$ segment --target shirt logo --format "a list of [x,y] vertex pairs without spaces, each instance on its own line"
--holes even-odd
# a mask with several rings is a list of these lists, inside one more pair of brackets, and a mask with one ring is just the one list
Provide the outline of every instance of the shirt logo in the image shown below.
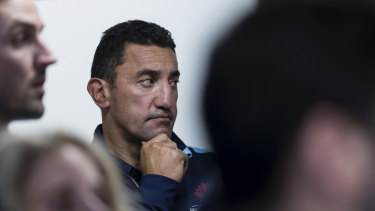
[[203,200],[209,186],[209,184],[207,183],[200,183],[196,189],[194,193],[195,196],[202,201]]

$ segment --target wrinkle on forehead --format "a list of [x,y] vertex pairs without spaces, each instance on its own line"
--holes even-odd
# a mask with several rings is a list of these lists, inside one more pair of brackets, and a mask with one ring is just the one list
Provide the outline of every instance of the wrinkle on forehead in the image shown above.
[[129,44],[127,47],[126,52],[126,59],[132,59],[134,62],[139,63],[163,62],[170,63],[177,66],[177,61],[175,53],[169,48],[167,47],[163,48],[156,46],[146,46],[133,44]]
[[3,24],[5,23],[10,24],[16,21],[28,23],[35,26],[38,30],[39,32],[43,26],[42,21],[37,11],[37,9],[33,1],[31,0],[2,0],[4,1],[0,1],[0,23]]

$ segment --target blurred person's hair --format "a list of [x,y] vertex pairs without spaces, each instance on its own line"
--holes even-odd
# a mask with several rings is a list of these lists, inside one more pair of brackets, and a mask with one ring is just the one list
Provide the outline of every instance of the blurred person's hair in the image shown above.
[[333,7],[337,8],[337,6],[338,6],[344,9],[350,9],[362,7],[375,6],[375,1],[371,0],[258,0],[257,3],[257,11],[259,12],[275,10],[279,10],[283,8],[300,7],[316,7],[314,6],[321,7]]
[[104,32],[100,42],[95,52],[91,70],[91,78],[95,77],[107,80],[112,89],[115,86],[116,74],[115,68],[125,62],[124,57],[126,46],[131,43],[149,46],[154,45],[160,47],[167,47],[171,49],[175,52],[175,48],[176,46],[170,32],[164,28],[154,23],[147,22],[140,20],[131,20],[126,22],[120,23],[108,29]]
[[[22,186],[26,183],[34,165],[38,163],[39,159],[65,146],[72,146],[78,149],[88,156],[93,162],[99,171],[103,176],[107,190],[106,201],[108,207],[113,211],[132,210],[133,205],[130,204],[129,194],[125,193],[123,187],[118,170],[103,149],[101,149],[99,145],[91,146],[73,135],[62,133],[57,133],[44,136],[25,139],[12,137],[14,140],[9,141],[7,145],[0,150],[0,210],[15,211],[20,211],[22,202],[20,196],[22,190]],[[43,159],[49,159],[47,157]]]
[[266,10],[250,15],[225,37],[215,50],[212,57],[204,98],[204,111],[213,146],[217,152],[224,179],[225,193],[230,203],[241,202],[259,197],[266,192],[277,194],[277,185],[271,183],[277,181],[279,165],[293,148],[294,135],[306,112],[314,106],[324,103],[338,107],[349,114],[361,124],[371,128],[374,132],[375,68],[375,10],[371,7],[351,7],[317,5],[297,5],[280,9]]

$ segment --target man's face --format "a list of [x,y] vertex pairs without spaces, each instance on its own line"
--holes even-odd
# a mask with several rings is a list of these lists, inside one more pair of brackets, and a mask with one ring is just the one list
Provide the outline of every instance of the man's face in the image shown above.
[[42,103],[42,98],[44,94],[44,86],[46,67],[50,64],[54,63],[56,60],[40,37],[40,33],[43,27],[42,22],[37,12],[37,10],[32,0],[4,0],[0,2],[0,97],[0,121],[7,122],[16,119],[40,117],[44,111],[44,107]]
[[177,86],[179,75],[177,60],[174,52],[169,48],[163,48],[155,46],[146,46],[131,43],[127,45],[125,52],[125,62],[116,68],[117,77],[115,83],[115,87],[111,89],[110,106],[109,110],[111,117],[124,133],[125,138],[147,141],[159,134],[164,133],[171,136],[177,113],[177,108],[176,104],[178,95]]

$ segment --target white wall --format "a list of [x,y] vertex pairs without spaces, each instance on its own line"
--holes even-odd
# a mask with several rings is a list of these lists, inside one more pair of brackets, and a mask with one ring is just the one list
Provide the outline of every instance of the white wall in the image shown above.
[[106,29],[118,23],[131,19],[140,19],[157,23],[171,32],[177,46],[176,51],[180,70],[182,74],[179,86],[178,115],[174,130],[186,144],[207,149],[212,149],[208,142],[201,116],[201,98],[203,82],[205,78],[207,60],[211,49],[218,37],[246,13],[254,8],[255,0],[135,0],[131,1],[121,0],[45,0],[36,2],[38,8],[45,25],[43,33],[44,38],[58,58],[58,63],[50,67],[47,72],[46,93],[44,100],[46,111],[43,117],[39,120],[19,121],[14,122],[9,126],[10,131],[18,135],[25,135],[54,130],[62,130],[71,132],[91,142],[94,129],[101,120],[100,111],[92,101],[86,90],[86,85],[90,75],[90,71],[93,55],[102,33]]

